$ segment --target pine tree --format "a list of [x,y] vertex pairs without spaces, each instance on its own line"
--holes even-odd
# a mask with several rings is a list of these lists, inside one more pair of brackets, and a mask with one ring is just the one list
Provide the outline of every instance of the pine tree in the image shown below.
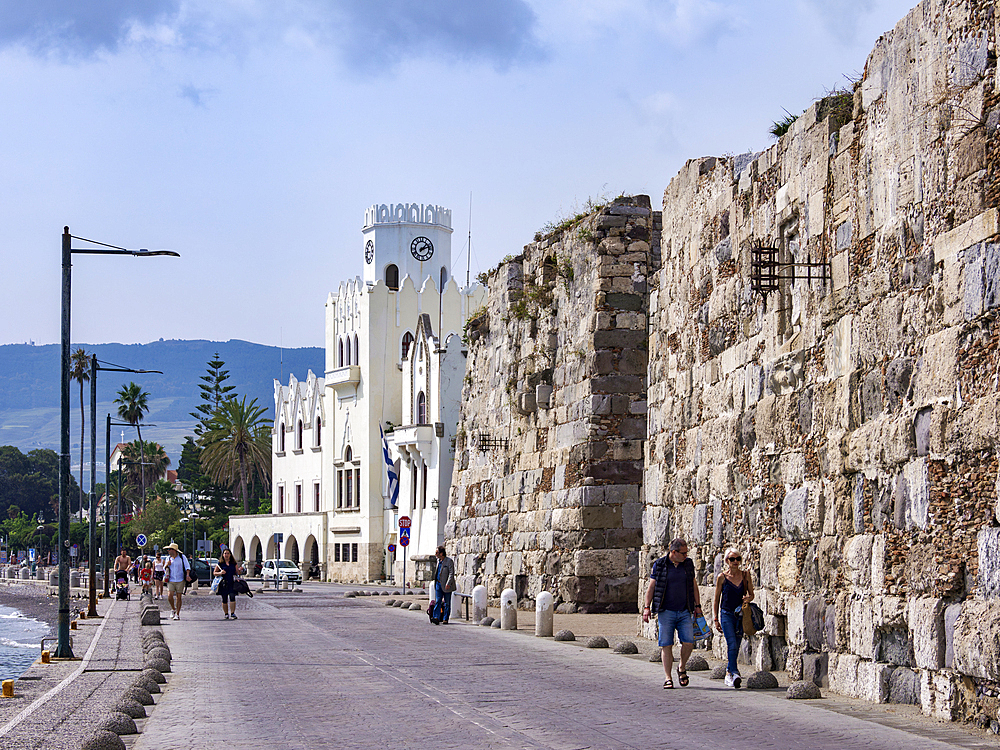
[[225,363],[216,351],[212,360],[207,362],[207,373],[199,379],[203,382],[198,386],[201,391],[200,396],[204,403],[197,405],[196,412],[190,413],[198,422],[194,430],[196,436],[201,436],[218,408],[229,398],[228,394],[236,388],[231,385],[225,385],[225,381],[229,378],[229,371],[224,369]]

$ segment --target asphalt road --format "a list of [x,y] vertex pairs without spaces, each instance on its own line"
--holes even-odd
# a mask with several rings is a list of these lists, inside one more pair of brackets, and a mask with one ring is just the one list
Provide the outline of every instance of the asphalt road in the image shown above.
[[186,597],[181,621],[164,620],[163,630],[173,655],[171,680],[139,735],[128,744],[138,749],[225,747],[241,750],[252,748],[479,748],[486,749],[679,748],[707,750],[897,748],[925,749],[984,746],[954,727],[910,731],[822,708],[822,701],[788,701],[783,692],[735,691],[693,672],[690,687],[664,691],[662,669],[644,656],[628,657],[517,633],[459,624],[433,627],[424,613],[385,607],[374,599],[342,599],[342,589],[307,583],[305,593],[273,593],[239,601],[239,620],[225,622],[216,596]]

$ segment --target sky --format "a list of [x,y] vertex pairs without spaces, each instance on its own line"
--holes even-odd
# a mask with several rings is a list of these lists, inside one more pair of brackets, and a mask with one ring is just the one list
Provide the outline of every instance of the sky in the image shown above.
[[859,78],[874,42],[907,14],[913,0],[200,0],[0,0],[0,263],[3,293],[0,343],[59,342],[60,235],[67,224],[73,235],[131,249],[173,249],[181,258],[73,256],[72,343],[144,343],[159,339],[239,339],[284,347],[323,346],[324,302],[340,281],[362,273],[364,210],[374,203],[433,203],[453,209],[453,275],[465,279],[471,206],[471,276],[520,251],[542,226],[574,214],[587,200],[645,192],[657,206],[669,181],[689,158],[759,151],[771,145],[770,124]]

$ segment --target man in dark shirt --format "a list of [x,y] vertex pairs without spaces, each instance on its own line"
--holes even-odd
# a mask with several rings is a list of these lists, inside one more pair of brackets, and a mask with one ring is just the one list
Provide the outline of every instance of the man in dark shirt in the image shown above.
[[643,621],[648,622],[653,612],[657,614],[658,628],[658,644],[661,648],[661,659],[666,677],[663,688],[668,689],[673,688],[672,674],[674,633],[675,629],[681,644],[678,676],[681,687],[689,685],[686,665],[694,645],[693,616],[701,613],[699,588],[695,585],[695,572],[693,562],[687,558],[688,548],[685,539],[677,538],[670,543],[668,555],[655,561],[652,568],[643,611]]

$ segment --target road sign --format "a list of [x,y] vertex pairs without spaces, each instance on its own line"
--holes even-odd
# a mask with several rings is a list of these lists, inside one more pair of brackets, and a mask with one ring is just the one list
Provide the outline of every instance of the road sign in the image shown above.
[[275,532],[273,536],[274,538],[274,543],[279,544],[283,543],[283,533],[277,532]]
[[34,562],[36,558],[36,550],[33,548],[29,548],[28,551],[28,558],[30,562]]
[[136,538],[136,543],[140,548],[145,546],[147,543],[147,537],[143,534],[139,533]]
[[391,554],[391,552],[395,552],[396,548],[396,544],[389,544],[388,546],[388,550]]
[[402,541],[402,538],[409,539],[410,535],[410,528],[401,528],[399,531],[399,536]]
[[406,516],[401,516],[398,521],[398,525],[400,529],[409,529],[411,525],[411,519]]
[[402,547],[406,547],[409,545],[410,541],[408,534],[407,536],[400,536],[400,538],[399,542]]
[[73,544],[70,549],[70,553],[71,557],[77,557],[79,554],[79,545],[77,544]]

